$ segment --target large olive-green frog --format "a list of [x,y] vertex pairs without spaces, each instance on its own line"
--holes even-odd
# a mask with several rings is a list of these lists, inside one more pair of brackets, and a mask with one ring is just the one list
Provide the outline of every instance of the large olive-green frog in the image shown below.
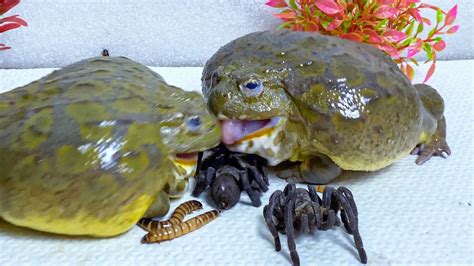
[[169,207],[168,196],[180,196],[186,185],[184,178],[192,172],[196,161],[196,152],[216,146],[220,141],[220,129],[214,116],[209,113],[201,95],[196,92],[187,92],[167,84],[162,77],[148,68],[127,58],[117,57],[99,57],[81,61],[58,70],[32,83],[0,95],[0,217],[13,224],[49,232],[72,235],[113,236],[127,231],[151,208],[147,215],[165,214]]
[[419,165],[434,155],[449,155],[450,151],[445,139],[445,119],[443,113],[444,106],[442,98],[432,87],[423,84],[413,85],[388,56],[372,46],[316,33],[280,31],[263,31],[249,34],[232,41],[219,49],[206,63],[202,74],[203,93],[211,110],[221,121],[223,135],[222,140],[233,151],[259,154],[267,159],[272,166],[287,160],[299,163],[300,181],[325,184],[340,174],[341,170],[373,171],[387,166],[413,151],[419,155],[416,161]]

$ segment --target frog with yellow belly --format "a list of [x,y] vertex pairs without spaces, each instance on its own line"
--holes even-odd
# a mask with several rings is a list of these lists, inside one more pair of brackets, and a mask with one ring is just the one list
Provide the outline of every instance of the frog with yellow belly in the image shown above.
[[433,155],[449,156],[450,150],[445,140],[446,124],[443,113],[444,105],[441,96],[431,87],[423,84],[413,85],[390,58],[379,50],[371,46],[317,33],[280,31],[263,31],[249,34],[232,41],[219,49],[206,63],[202,77],[203,93],[213,114],[219,118],[222,126],[222,140],[231,151],[257,154],[267,159],[271,165],[277,165],[284,161],[302,162],[298,167],[301,181],[312,183],[327,183],[340,174],[341,170],[372,171],[388,166],[413,151],[419,155],[415,163],[422,164]]
[[198,92],[187,92],[165,83],[162,77],[145,66],[123,57],[98,57],[81,61],[58,70],[28,85],[0,94],[0,217],[16,225],[53,233],[73,235],[89,235],[99,237],[113,236],[127,231],[143,216],[165,215],[169,208],[169,197],[179,196],[185,191],[186,179],[194,170],[197,152],[216,146],[220,139],[220,130],[214,117],[208,112],[203,98]]

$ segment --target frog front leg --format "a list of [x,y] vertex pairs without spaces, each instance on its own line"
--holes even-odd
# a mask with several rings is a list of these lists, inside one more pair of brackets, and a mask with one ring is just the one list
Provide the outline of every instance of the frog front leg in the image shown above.
[[150,206],[143,216],[143,218],[147,218],[160,217],[166,215],[170,208],[170,200],[168,195],[165,191],[161,191],[158,195],[155,200]]
[[433,156],[439,156],[446,157],[450,155],[451,151],[446,141],[446,121],[444,115],[444,101],[435,89],[425,84],[418,84],[414,85],[418,92],[423,106],[421,111],[423,120],[422,128],[419,143],[413,150],[411,154],[418,156],[415,162],[419,165],[423,164]]
[[316,155],[306,159],[300,163],[296,163],[286,162],[281,165],[276,167],[272,169],[278,177],[290,180],[294,182],[302,183],[317,184],[328,184],[342,173],[342,169],[338,166],[328,157],[324,155]]

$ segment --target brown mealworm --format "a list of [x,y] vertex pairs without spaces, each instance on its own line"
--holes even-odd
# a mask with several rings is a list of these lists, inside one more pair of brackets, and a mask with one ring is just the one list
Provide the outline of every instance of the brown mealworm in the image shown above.
[[178,224],[183,222],[185,215],[189,214],[197,210],[202,209],[202,204],[198,201],[194,200],[190,200],[179,205],[174,211],[172,215],[169,220],[163,221],[155,221],[149,218],[143,218],[138,221],[137,225],[144,230],[150,232],[159,230],[165,227],[168,227],[174,224]]
[[144,236],[141,243],[158,243],[164,241],[171,240],[187,234],[200,228],[213,220],[218,217],[220,211],[214,210],[210,211],[190,219],[182,223],[176,224],[172,224],[171,226],[162,228],[156,231],[153,231]]

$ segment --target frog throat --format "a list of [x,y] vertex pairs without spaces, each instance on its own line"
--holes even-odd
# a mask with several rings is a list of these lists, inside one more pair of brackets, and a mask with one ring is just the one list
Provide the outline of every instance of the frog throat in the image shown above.
[[196,170],[197,164],[197,160],[198,158],[197,153],[180,153],[182,154],[177,154],[171,157],[171,162],[172,160],[174,166],[172,170],[172,175],[174,176],[174,180],[169,185],[169,189],[168,193],[171,198],[177,198],[182,196],[186,191],[187,186],[189,178],[194,175]]
[[282,148],[280,137],[286,123],[286,117],[274,117],[274,118],[263,120],[222,120],[221,122],[223,135],[222,140],[229,150],[242,153],[255,154],[267,159],[269,165],[276,165],[288,159],[291,154],[287,154]]
[[184,153],[176,154],[172,159],[173,162],[175,166],[174,177],[178,180],[186,179],[193,175],[196,169],[198,156],[196,152],[192,153]]

